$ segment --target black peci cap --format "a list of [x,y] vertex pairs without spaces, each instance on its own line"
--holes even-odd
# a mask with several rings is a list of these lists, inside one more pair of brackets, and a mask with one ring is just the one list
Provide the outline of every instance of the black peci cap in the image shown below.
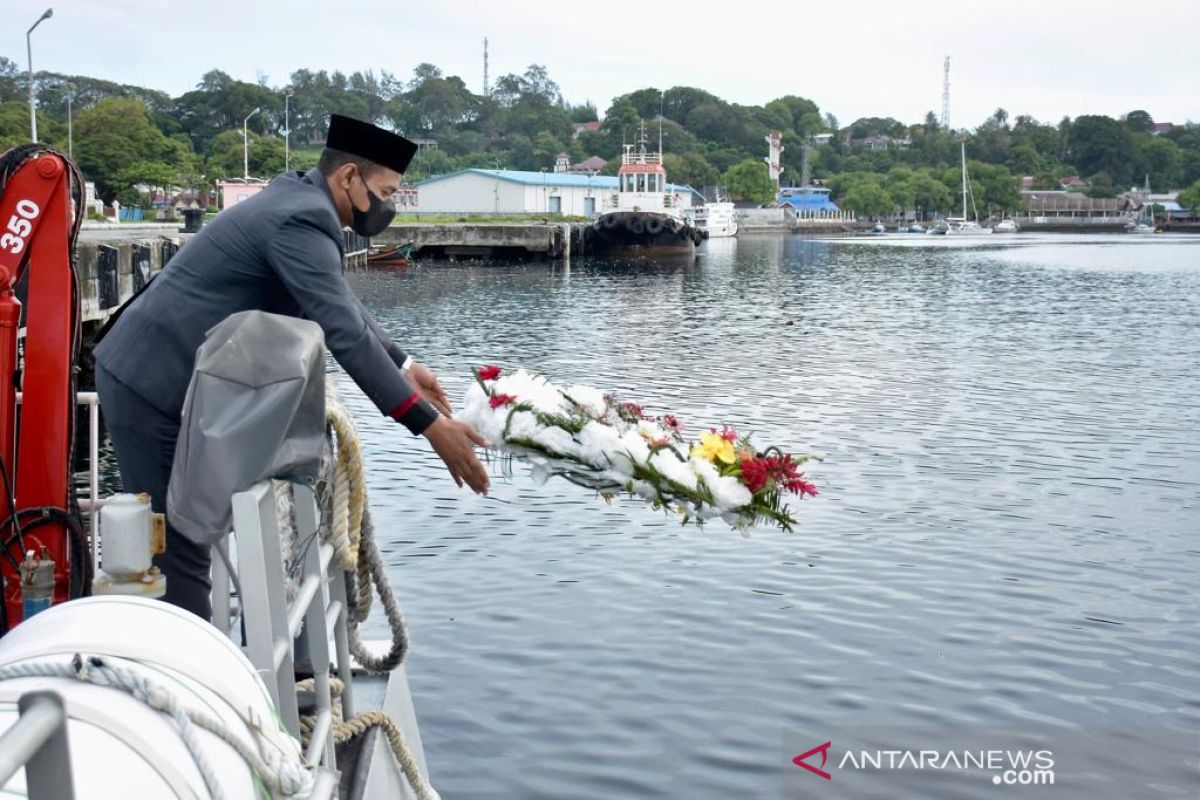
[[417,145],[408,139],[364,121],[337,114],[331,114],[326,147],[348,153],[368,160],[401,173],[405,172],[417,150]]

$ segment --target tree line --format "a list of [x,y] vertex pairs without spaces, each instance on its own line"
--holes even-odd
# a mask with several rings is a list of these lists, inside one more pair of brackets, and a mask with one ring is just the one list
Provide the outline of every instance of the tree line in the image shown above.
[[[285,170],[284,131],[289,129],[292,169],[314,166],[331,112],[365,119],[437,145],[423,148],[409,173],[410,180],[470,167],[530,170],[550,169],[562,151],[576,163],[596,154],[608,161],[607,174],[615,173],[624,144],[633,141],[640,122],[646,121],[656,141],[660,126],[669,178],[696,187],[720,185],[736,199],[769,203],[774,192],[763,161],[768,133],[782,132],[784,182],[799,182],[807,144],[810,175],[828,185],[844,208],[875,216],[910,207],[927,212],[949,212],[958,205],[959,143],[965,136],[971,176],[979,205],[1010,212],[1020,206],[1020,176],[1032,176],[1034,189],[1057,189],[1062,176],[1085,177],[1092,196],[1111,196],[1147,180],[1156,192],[1190,187],[1183,198],[1200,204],[1200,125],[1184,123],[1158,135],[1150,113],[1136,108],[1118,119],[1090,114],[1049,123],[999,109],[973,130],[943,131],[932,111],[916,125],[871,116],[843,126],[810,99],[789,94],[760,106],[736,105],[695,87],[645,88],[613,98],[597,130],[575,131],[575,124],[600,120],[596,106],[569,104],[543,65],[497,78],[486,94],[472,92],[459,76],[446,75],[433,64],[420,64],[406,81],[385,70],[350,73],[296,70],[283,87],[237,80],[217,69],[204,74],[194,89],[176,98],[154,89],[44,71],[35,74],[39,138],[66,150],[68,96],[73,114],[72,135],[74,157],[105,201],[137,202],[133,186],[204,188],[219,180],[244,174],[242,125],[248,116],[249,173],[267,178]],[[27,76],[12,60],[0,56],[0,150],[28,139]]]

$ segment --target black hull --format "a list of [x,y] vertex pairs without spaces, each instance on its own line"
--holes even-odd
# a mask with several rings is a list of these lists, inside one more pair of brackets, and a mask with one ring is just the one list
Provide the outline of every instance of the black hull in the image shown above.
[[607,256],[652,259],[661,257],[672,258],[695,255],[697,244],[707,237],[707,232],[662,213],[652,212],[622,212],[606,213],[584,230],[585,253]]

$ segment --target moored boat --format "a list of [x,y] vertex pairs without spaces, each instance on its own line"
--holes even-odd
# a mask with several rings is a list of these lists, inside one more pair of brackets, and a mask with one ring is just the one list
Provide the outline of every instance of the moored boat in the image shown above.
[[694,216],[694,225],[706,233],[708,238],[724,238],[737,236],[739,228],[734,204],[721,198],[719,189],[715,200],[699,208]]
[[[1153,205],[1148,202],[1143,205],[1144,214],[1135,221],[1126,226],[1126,231],[1133,234],[1142,235],[1153,234],[1158,232],[1153,213]],[[1147,194],[1149,190],[1147,185]]]
[[947,235],[964,236],[989,235],[992,234],[992,229],[981,226],[977,221],[958,218],[946,217],[947,229],[943,232]]
[[378,249],[372,248],[367,257],[368,264],[371,268],[382,269],[394,269],[409,266],[411,259],[411,254],[414,248],[414,242],[410,241],[401,245],[395,246],[386,246]]
[[969,197],[974,208],[974,199],[969,180],[965,155],[965,142],[961,142],[962,202],[962,217],[946,217],[946,224],[945,235],[967,236],[990,235],[993,229],[982,226],[978,221],[978,216],[976,212],[973,219],[967,219],[967,203]]
[[662,153],[648,151],[644,123],[640,130],[637,144],[627,144],[618,173],[618,190],[616,208],[601,214],[584,232],[587,250],[598,255],[624,257],[694,256],[696,245],[708,237],[708,231],[691,223],[684,215],[677,194],[668,191],[667,174],[662,162]]

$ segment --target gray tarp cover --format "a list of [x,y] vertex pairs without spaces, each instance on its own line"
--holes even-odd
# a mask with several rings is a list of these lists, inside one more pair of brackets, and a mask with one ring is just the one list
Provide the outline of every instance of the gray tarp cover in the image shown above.
[[265,478],[283,478],[312,483],[319,470],[325,430],[325,361],[322,329],[314,322],[257,311],[236,312],[211,329],[197,352],[196,366],[185,399],[182,422],[169,483],[167,507],[170,522],[182,535],[200,544],[213,543],[231,528],[231,496]]

